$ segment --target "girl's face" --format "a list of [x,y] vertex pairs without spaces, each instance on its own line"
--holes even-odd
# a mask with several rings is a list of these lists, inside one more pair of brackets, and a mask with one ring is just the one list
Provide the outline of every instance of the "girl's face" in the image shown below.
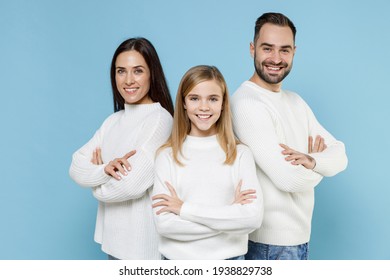
[[130,51],[126,51],[119,54],[116,60],[115,67],[115,76],[116,84],[117,88],[121,95],[124,99],[126,104],[144,104],[153,103],[148,94],[150,86],[150,71],[142,55],[136,51],[132,50]]
[[220,117],[222,109],[223,99],[223,93],[221,88],[217,82],[213,80],[205,81],[198,84],[188,93],[184,100],[184,108],[186,111],[191,123],[191,129],[189,135],[193,136],[204,137],[214,135],[217,133],[216,128],[216,123]]

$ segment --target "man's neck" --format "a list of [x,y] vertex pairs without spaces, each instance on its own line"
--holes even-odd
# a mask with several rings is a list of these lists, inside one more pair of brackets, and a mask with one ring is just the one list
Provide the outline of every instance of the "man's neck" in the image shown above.
[[274,92],[280,92],[282,84],[281,82],[277,84],[271,84],[266,82],[260,78],[257,74],[258,73],[254,73],[252,77],[251,76],[250,81],[267,90]]

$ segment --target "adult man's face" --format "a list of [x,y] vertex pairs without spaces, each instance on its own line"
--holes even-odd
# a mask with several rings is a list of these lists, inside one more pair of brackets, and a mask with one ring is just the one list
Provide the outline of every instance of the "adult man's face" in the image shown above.
[[261,28],[256,42],[252,43],[250,48],[251,54],[254,59],[255,68],[257,75],[256,82],[263,87],[273,91],[279,91],[283,80],[289,73],[292,67],[295,51],[294,38],[291,29],[287,26],[280,26],[267,23]]

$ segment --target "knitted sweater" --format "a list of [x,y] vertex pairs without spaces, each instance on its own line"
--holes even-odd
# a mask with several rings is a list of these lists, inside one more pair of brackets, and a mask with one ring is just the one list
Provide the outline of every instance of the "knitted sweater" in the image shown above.
[[[103,251],[119,259],[161,259],[158,250],[158,237],[153,221],[151,203],[147,191],[153,185],[154,177],[154,165],[155,151],[166,141],[170,134],[172,125],[172,117],[158,102],[153,104],[131,105],[125,105],[125,109],[115,113],[108,117],[90,141],[74,153],[69,173],[73,180],[85,187],[90,187],[95,198],[99,201],[95,233],[95,241],[101,244]],[[136,150],[136,154],[129,158],[129,162],[132,168],[127,175],[118,181],[104,172],[104,168],[108,162],[115,158],[122,157],[131,150]],[[92,153],[97,147],[101,146],[103,165],[95,165],[91,163]]]
[[[153,194],[170,194],[164,182],[170,182],[175,189],[180,199],[184,202],[179,216],[172,213],[164,213],[154,216],[160,237],[159,251],[169,259],[225,259],[245,254],[247,250],[248,233],[253,231],[259,227],[261,223],[263,210],[262,193],[256,175],[256,169],[252,154],[245,145],[237,145],[237,157],[233,165],[224,164],[225,154],[218,142],[216,136],[206,137],[199,137],[187,136],[182,149],[184,158],[180,157],[183,167],[177,165],[173,160],[171,147],[161,151],[157,157],[155,165],[156,173]],[[232,204],[236,188],[241,178],[243,182],[242,190],[255,188],[257,197],[252,203],[244,205],[238,204]],[[157,207],[156,211],[162,207]]]
[[[247,80],[238,89],[232,97],[232,109],[234,128],[237,137],[250,148],[255,158],[257,169],[257,175],[263,190],[264,198],[264,218],[261,228],[250,235],[250,240],[267,244],[286,246],[303,244],[309,241],[311,230],[311,222],[314,205],[314,187],[318,185],[324,176],[332,176],[345,169],[347,165],[347,159],[344,144],[336,139],[322,127],[307,104],[297,94],[288,91],[272,92],[262,88]],[[290,148],[308,154],[308,137],[320,135],[325,139],[327,147],[323,152],[309,154],[317,161],[314,170],[307,169],[301,165],[296,166],[285,160],[280,143],[287,144]]]

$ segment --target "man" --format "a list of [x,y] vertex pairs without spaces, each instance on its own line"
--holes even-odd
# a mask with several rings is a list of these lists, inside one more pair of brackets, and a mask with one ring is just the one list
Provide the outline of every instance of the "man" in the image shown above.
[[314,204],[314,188],[324,176],[332,176],[344,170],[348,164],[344,144],[336,139],[320,125],[308,105],[295,93],[281,89],[282,81],[291,71],[295,50],[295,25],[285,16],[278,13],[265,13],[256,20],[254,41],[250,45],[250,52],[254,60],[255,72],[249,81],[245,81],[234,94],[232,100],[232,108],[234,127],[237,137],[252,150],[257,166],[257,175],[263,190],[264,200],[264,218],[261,228],[251,234],[246,259],[308,259],[308,246],[311,230],[311,222]]

